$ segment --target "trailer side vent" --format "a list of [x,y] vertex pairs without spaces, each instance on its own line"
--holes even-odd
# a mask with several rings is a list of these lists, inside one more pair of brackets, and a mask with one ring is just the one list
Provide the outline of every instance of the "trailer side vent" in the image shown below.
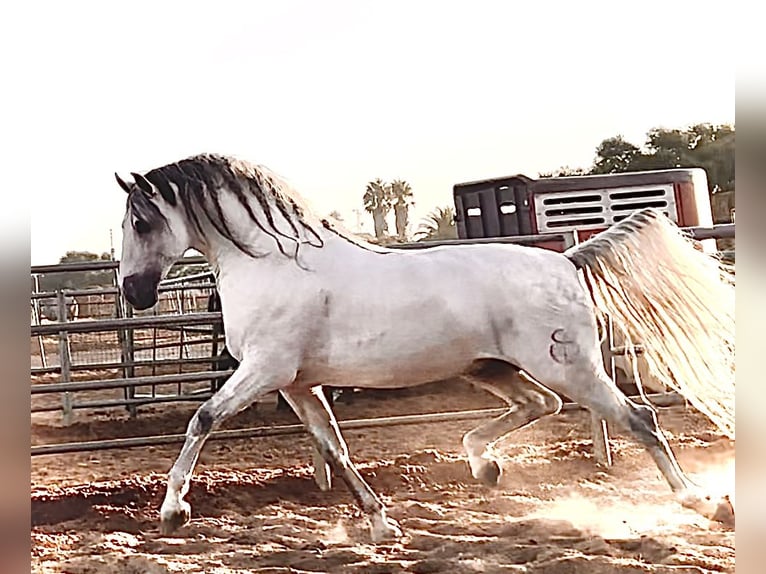
[[577,229],[590,229],[609,226],[626,218],[633,212],[642,208],[651,207],[659,209],[673,221],[678,222],[673,184],[610,189],[588,190],[579,192],[567,191],[535,194],[534,204],[539,232],[558,232]]

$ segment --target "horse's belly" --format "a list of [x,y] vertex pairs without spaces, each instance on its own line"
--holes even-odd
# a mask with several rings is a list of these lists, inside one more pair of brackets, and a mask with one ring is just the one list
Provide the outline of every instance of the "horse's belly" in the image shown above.
[[432,337],[420,338],[403,336],[395,339],[389,336],[387,340],[375,341],[349,341],[343,346],[337,345],[327,359],[315,372],[322,384],[341,387],[395,388],[412,386],[453,377],[464,371],[481,353],[483,346],[478,339],[458,336],[438,340]]
[[470,361],[457,362],[452,360],[447,364],[428,364],[418,363],[398,365],[393,368],[383,365],[366,364],[352,370],[343,369],[329,370],[321,382],[322,384],[340,387],[378,388],[400,388],[414,386],[434,381],[443,380],[456,376],[466,368]]

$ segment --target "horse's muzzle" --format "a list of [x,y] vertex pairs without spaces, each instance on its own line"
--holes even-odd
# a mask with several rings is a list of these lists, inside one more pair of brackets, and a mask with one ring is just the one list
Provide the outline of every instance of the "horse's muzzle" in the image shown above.
[[161,276],[161,272],[153,272],[138,273],[130,275],[124,278],[122,282],[122,289],[126,299],[136,310],[144,310],[156,305],[158,298],[158,293],[157,289]]

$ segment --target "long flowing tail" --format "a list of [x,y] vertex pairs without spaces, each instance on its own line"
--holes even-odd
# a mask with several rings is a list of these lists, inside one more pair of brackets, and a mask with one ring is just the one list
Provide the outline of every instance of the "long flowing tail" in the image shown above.
[[666,387],[676,390],[731,438],[735,436],[735,311],[734,276],[732,270],[715,257],[698,250],[690,239],[664,215],[652,209],[645,209],[636,212],[621,222],[566,251],[565,255],[581,270],[581,279],[590,293],[600,318],[610,317],[630,348],[641,345],[652,375]]

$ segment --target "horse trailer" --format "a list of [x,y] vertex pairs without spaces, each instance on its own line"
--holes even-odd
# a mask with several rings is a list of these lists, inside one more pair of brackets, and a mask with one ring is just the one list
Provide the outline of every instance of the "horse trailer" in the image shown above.
[[[538,246],[563,251],[567,244],[555,234],[573,233],[578,243],[624,219],[637,210],[648,207],[658,208],[680,227],[713,226],[713,219],[706,173],[702,168],[687,168],[613,174],[532,179],[522,174],[455,184],[453,189],[458,237],[462,239],[480,239],[496,237],[531,236],[551,234],[550,241],[534,242]],[[715,239],[702,241],[704,251],[716,251]]]

